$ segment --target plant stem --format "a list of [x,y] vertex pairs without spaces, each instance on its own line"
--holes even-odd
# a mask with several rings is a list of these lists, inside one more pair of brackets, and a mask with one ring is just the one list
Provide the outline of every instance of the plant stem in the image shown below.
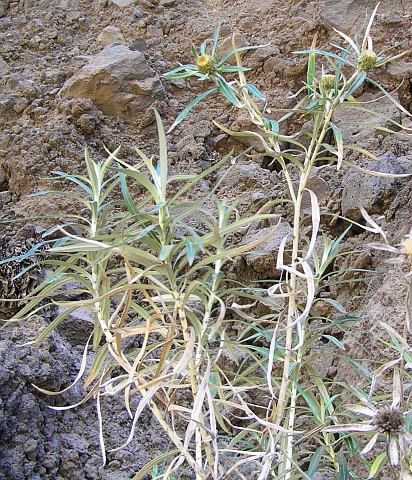
[[[295,271],[298,265],[299,254],[301,206],[304,192],[322,143],[329,128],[334,109],[331,108],[324,119],[322,131],[318,134],[319,115],[314,120],[312,141],[308,149],[298,187],[294,204],[294,212],[293,235],[290,282],[289,283],[289,298],[286,331],[284,364],[281,384],[276,412],[275,423],[280,426],[285,415],[288,399],[289,384],[292,383],[290,395],[288,418],[286,424],[289,432],[283,440],[286,452],[285,458],[280,467],[280,473],[284,475],[286,480],[290,480],[293,458],[293,432],[296,414],[297,383],[304,350],[305,327],[303,318],[302,331],[302,343],[296,354],[292,352],[294,325],[297,313],[296,296],[297,277]],[[296,364],[292,382],[290,376],[290,368],[294,356]]]

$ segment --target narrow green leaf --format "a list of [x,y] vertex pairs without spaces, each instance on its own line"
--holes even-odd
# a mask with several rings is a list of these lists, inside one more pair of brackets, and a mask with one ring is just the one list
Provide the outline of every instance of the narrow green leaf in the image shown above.
[[18,255],[0,260],[0,265],[11,262],[20,262],[30,257],[35,255],[38,250],[42,247],[48,243],[46,242],[39,242],[31,247],[31,248],[24,253],[25,254]]
[[345,315],[347,312],[343,306],[342,307],[341,303],[336,300],[329,298],[322,298],[321,301],[327,303],[331,305],[340,313]]
[[330,58],[337,60],[340,62],[342,61],[346,65],[354,67],[354,65],[350,62],[346,60],[344,60],[339,56],[331,52],[329,52],[317,49],[307,49],[309,50],[295,51],[291,53],[298,54],[317,54]]
[[337,169],[338,171],[341,167],[343,162],[343,136],[341,131],[335,124],[331,122],[331,126],[335,139],[337,151]]
[[95,379],[99,374],[104,363],[107,355],[108,349],[108,345],[104,344],[96,354],[95,354],[92,366],[89,374],[84,383],[84,388],[86,389],[92,384]]
[[154,466],[167,460],[170,458],[179,454],[179,450],[175,449],[162,454],[151,460],[141,469],[139,471],[132,479],[133,480],[142,480],[151,470]]
[[234,90],[223,78],[223,77],[218,76],[216,80],[218,87],[219,90],[235,107],[240,108],[241,104],[238,99]]
[[217,71],[220,73],[228,73],[243,72],[250,71],[251,69],[246,67],[234,66],[221,66],[223,67],[219,67]]
[[159,253],[159,260],[163,261],[165,260],[169,257],[173,250],[175,246],[173,245],[163,245]]
[[296,383],[297,388],[299,392],[304,399],[315,418],[318,423],[322,421],[322,413],[320,405],[318,401],[312,392],[307,389],[304,389],[300,384]]
[[207,54],[206,53],[206,48],[208,39],[205,40],[205,41],[201,43],[200,48],[199,50],[201,55]]
[[321,336],[327,339],[337,346],[339,348],[343,350],[345,350],[345,347],[343,343],[341,342],[335,337],[331,335],[329,335],[325,334]]
[[270,129],[272,132],[277,134],[278,133],[280,128],[279,123],[278,121],[272,119],[266,118],[264,118],[262,119],[266,127]]
[[315,92],[314,83],[316,64],[316,53],[313,52],[309,54],[309,56],[307,70],[307,85],[308,95],[312,95]]
[[315,452],[311,457],[311,458],[308,469],[306,473],[306,475],[310,478],[312,478],[315,474],[319,467],[320,461],[324,452],[325,448],[324,446],[320,446]]
[[154,110],[156,120],[158,133],[159,147],[159,157],[160,183],[162,195],[162,202],[165,198],[166,194],[166,190],[168,175],[168,158],[167,147],[166,136],[163,124],[159,114],[155,108]]
[[[199,55],[198,54],[194,45],[192,43],[191,45],[191,51],[195,59],[197,59]],[[195,67],[194,64],[193,67]]]
[[69,308],[57,316],[51,323],[47,325],[35,339],[31,341],[25,343],[23,346],[33,345],[39,343],[47,337],[50,332],[51,332],[61,324],[65,318],[66,319],[75,309],[76,311],[76,307],[72,307],[74,308]]
[[184,238],[185,247],[186,251],[187,258],[188,260],[188,264],[191,266],[193,263],[195,256],[195,249],[194,245],[188,238]]
[[123,173],[121,174],[120,175],[120,181],[121,189],[126,206],[128,210],[132,215],[137,217],[140,213],[135,204],[130,194],[130,192],[127,185],[126,178],[125,174]]
[[383,88],[380,84],[369,78],[367,78],[367,81],[377,87],[394,105],[401,111],[405,114],[410,117],[412,117],[412,114],[401,105],[392,95]]
[[348,480],[349,478],[349,471],[347,461],[343,453],[339,452],[337,455],[339,468],[338,477],[339,480]]
[[266,45],[253,46],[249,46],[239,47],[234,49],[230,51],[219,60],[218,66],[220,66],[224,64],[229,58],[237,53],[260,48],[264,48],[270,44],[264,44]]
[[212,87],[212,88],[192,99],[180,113],[170,128],[169,127],[168,133],[172,131],[175,127],[183,121],[192,109],[208,96],[217,91],[217,87]]
[[163,74],[162,77],[169,79],[174,78],[174,76],[173,75],[177,73],[186,72],[186,70],[191,69],[191,68],[196,69],[196,66],[193,64],[184,64],[186,65],[181,65]]
[[356,79],[349,88],[349,89],[344,92],[340,100],[342,102],[347,99],[362,86],[366,78],[366,72],[359,72],[357,77]]
[[217,25],[213,36],[211,54],[212,58],[214,58],[216,54],[217,50],[219,37],[221,28],[221,23],[220,21]]
[[[91,197],[93,197],[93,193],[91,189],[83,182],[86,181],[90,183],[85,177],[67,174],[67,173],[59,171],[51,171],[56,175],[62,177],[66,180],[70,181],[76,184],[81,188]],[[83,181],[80,180],[81,177]]]
[[129,176],[133,178],[143,187],[149,192],[155,202],[157,204],[160,200],[159,194],[153,183],[150,182],[149,178],[142,173],[137,170],[130,168],[119,168],[119,173]]
[[255,86],[251,84],[245,84],[244,86],[248,91],[250,93],[254,96],[259,100],[264,101],[265,99],[265,97],[263,93]]
[[369,474],[369,478],[371,477],[375,477],[378,472],[379,474],[380,466],[381,468],[383,462],[386,458],[386,453],[385,451],[376,457],[372,463]]
[[94,195],[96,195],[100,188],[100,180],[97,174],[97,166],[90,156],[88,148],[85,148],[85,160],[88,174]]

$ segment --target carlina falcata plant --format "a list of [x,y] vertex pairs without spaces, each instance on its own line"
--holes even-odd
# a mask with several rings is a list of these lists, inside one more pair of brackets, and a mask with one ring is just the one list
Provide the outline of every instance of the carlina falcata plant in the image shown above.
[[[322,333],[322,329],[315,331],[310,328],[314,309],[318,301],[317,293],[322,287],[326,271],[333,261],[340,238],[331,243],[325,239],[321,256],[315,249],[322,215],[315,193],[308,188],[308,181],[315,166],[336,164],[337,171],[346,165],[373,175],[386,176],[380,172],[371,171],[351,162],[347,157],[352,151],[373,159],[378,159],[373,153],[356,145],[345,143],[342,130],[334,121],[335,111],[350,109],[361,112],[375,113],[356,98],[357,93],[367,83],[396,106],[403,116],[412,116],[400,103],[375,80],[379,68],[404,56],[408,52],[386,57],[386,50],[374,52],[371,30],[378,8],[377,4],[369,20],[361,43],[342,32],[335,30],[346,44],[333,46],[336,52],[317,49],[315,38],[310,49],[294,53],[308,56],[306,85],[297,94],[297,105],[286,112],[267,106],[264,95],[257,88],[246,81],[245,71],[240,58],[241,50],[234,48],[232,52],[237,61],[237,78],[225,71],[225,83],[210,70],[200,75],[192,65],[183,65],[163,76],[168,79],[196,76],[204,83],[210,82],[215,85],[193,99],[182,111],[170,129],[175,128],[199,102],[215,92],[222,94],[234,106],[247,112],[253,127],[249,131],[235,132],[215,122],[222,131],[234,137],[251,137],[258,140],[264,153],[278,163],[289,192],[288,202],[293,203],[293,234],[284,237],[277,253],[276,268],[282,272],[281,278],[267,290],[268,296],[279,301],[287,299],[286,305],[274,313],[267,364],[265,371],[269,400],[266,406],[264,427],[259,437],[259,445],[265,445],[266,453],[262,460],[258,478],[291,479],[312,477],[316,470],[329,468],[335,471],[338,478],[360,478],[348,470],[345,449],[349,437],[337,438],[329,433],[334,429],[323,428],[327,422],[337,423],[335,401],[343,394],[330,395],[331,385],[322,381],[311,363],[310,348]],[[304,195],[309,195],[311,202],[311,237],[306,244],[301,232],[303,216],[302,201]],[[311,129],[288,135],[283,133],[285,124],[292,116],[307,119]],[[357,226],[386,238],[381,226],[362,208],[365,224]],[[408,134],[412,130],[390,118],[383,119],[393,127],[383,131],[394,134]],[[297,430],[309,417],[313,425],[312,432]],[[215,53],[219,28],[210,43]],[[317,63],[322,58],[325,63],[318,72]],[[333,338],[335,345],[343,348],[339,339]],[[340,385],[342,391],[351,392],[350,387]],[[202,53],[207,51],[208,41],[202,45]],[[277,118],[268,117],[269,112],[278,113]],[[353,445],[346,454],[354,455]],[[311,450],[304,455],[309,441]],[[408,459],[411,453],[408,449],[404,454]],[[289,260],[284,260],[287,249]],[[384,463],[380,457],[379,469]],[[371,126],[379,131],[383,127]],[[291,240],[291,250],[286,247]],[[389,452],[385,460],[390,460]]]

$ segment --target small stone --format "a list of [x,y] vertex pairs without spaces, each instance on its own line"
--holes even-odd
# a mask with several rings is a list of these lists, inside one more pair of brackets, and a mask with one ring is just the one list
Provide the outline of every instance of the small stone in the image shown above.
[[4,16],[8,8],[10,3],[9,0],[0,0],[0,17]]
[[120,7],[124,7],[129,6],[135,3],[135,0],[110,0],[110,4],[113,4]]
[[1,192],[0,193],[0,205],[5,205],[11,202],[12,198],[11,197],[11,192],[9,191],[3,191]]
[[[317,176],[312,176],[308,180],[306,188],[312,191],[316,196],[319,202],[326,197],[330,190],[328,183],[322,178]],[[305,213],[311,213],[312,204],[309,192],[305,192],[303,196],[302,203],[302,211]]]
[[101,46],[105,46],[103,47],[113,44],[125,44],[126,42],[124,37],[120,29],[114,26],[108,26],[98,35],[97,40]]
[[98,119],[92,115],[88,114],[84,114],[79,117],[79,118],[77,122],[78,125],[83,132],[83,133],[88,134],[92,133],[96,128],[98,121]]
[[146,42],[142,37],[138,37],[134,39],[133,39],[130,45],[131,50],[135,51],[139,51],[143,53],[147,53],[148,51],[148,47]]
[[13,100],[13,109],[15,113],[19,114],[23,112],[28,105],[29,102],[28,101],[25,97],[16,96]]
[[133,15],[134,17],[139,19],[143,17],[144,16],[144,12],[143,11],[140,7],[136,7],[133,11]]
[[7,62],[1,57],[0,58],[0,76],[2,76],[10,72],[10,68]]
[[3,192],[8,189],[8,177],[5,171],[1,168],[0,169],[0,191]]
[[24,7],[25,11],[27,11],[32,8],[33,8],[35,3],[34,0],[24,0]]

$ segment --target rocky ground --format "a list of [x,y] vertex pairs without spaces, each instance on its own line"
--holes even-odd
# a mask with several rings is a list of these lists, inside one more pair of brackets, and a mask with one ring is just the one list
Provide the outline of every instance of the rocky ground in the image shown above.
[[[104,158],[104,146],[112,150],[121,144],[123,159],[134,158],[134,144],[153,154],[157,147],[150,105],[155,104],[167,125],[171,125],[178,112],[200,89],[194,81],[163,82],[160,75],[176,65],[190,60],[190,42],[197,44],[212,34],[218,18],[224,20],[222,35],[226,49],[234,31],[239,44],[271,44],[244,56],[245,63],[254,69],[249,78],[267,94],[268,104],[281,108],[292,105],[290,95],[301,87],[305,77],[305,60],[291,52],[308,47],[316,32],[320,47],[335,39],[333,26],[353,34],[376,3],[371,0],[278,0],[274,1],[252,0],[0,0],[0,219],[9,221],[1,225],[0,237],[6,246],[12,238],[27,241],[52,222],[55,209],[71,213],[75,207],[67,201],[27,196],[31,193],[49,187],[51,171],[83,172],[83,152],[86,144],[95,158]],[[95,409],[92,402],[76,409],[58,413],[48,409],[46,405],[76,403],[82,397],[79,390],[54,400],[35,391],[32,382],[53,390],[67,385],[76,374],[88,319],[78,315],[76,328],[54,333],[41,349],[18,346],[31,338],[48,319],[39,317],[28,326],[0,332],[0,480],[87,479],[119,480],[128,478],[153,455],[167,448],[151,417],[143,417],[135,441],[124,450],[110,455],[106,467],[102,469]],[[350,282],[330,293],[352,313],[363,318],[358,327],[343,339],[348,354],[361,358],[377,351],[373,327],[382,319],[395,327],[402,321],[405,309],[405,285],[399,267],[384,263],[385,256],[372,251],[366,246],[375,236],[353,231],[345,246],[354,251],[341,267],[373,270],[367,281]],[[364,206],[371,214],[381,215],[390,240],[397,241],[411,229],[412,181],[369,177],[357,172],[326,170],[315,172],[311,183],[326,210],[359,220],[359,206]],[[211,119],[238,131],[247,125],[247,120],[221,101],[213,100],[198,109],[168,137],[172,167],[177,171],[200,172],[233,146],[238,152],[245,146],[235,144],[212,125]],[[251,158],[241,158],[218,191],[231,200],[242,194],[240,209],[283,194],[283,184],[277,172],[267,168],[267,160],[256,150]],[[381,159],[367,166],[391,173],[412,172],[412,140],[373,134],[364,127],[370,118],[341,118],[348,141],[368,148]],[[377,49],[401,41],[403,49],[412,48],[412,2],[408,0],[382,0],[373,33]],[[260,254],[238,259],[233,269],[243,279],[271,278],[275,252],[283,235],[275,236],[262,246]],[[402,84],[396,93],[404,108],[412,110],[412,56],[379,72],[379,79],[388,90]],[[104,426],[109,446],[118,446],[127,435],[129,423],[122,405],[107,401]],[[383,114],[410,127],[412,123],[383,99],[374,105]],[[337,360],[324,367],[330,374],[350,381],[355,372]],[[336,217],[322,227],[325,233],[335,237],[346,225]],[[266,232],[255,228],[247,232],[248,240]],[[193,196],[211,188],[207,181]],[[361,99],[368,100],[373,93],[365,89]],[[281,228],[291,229],[286,221]]]

